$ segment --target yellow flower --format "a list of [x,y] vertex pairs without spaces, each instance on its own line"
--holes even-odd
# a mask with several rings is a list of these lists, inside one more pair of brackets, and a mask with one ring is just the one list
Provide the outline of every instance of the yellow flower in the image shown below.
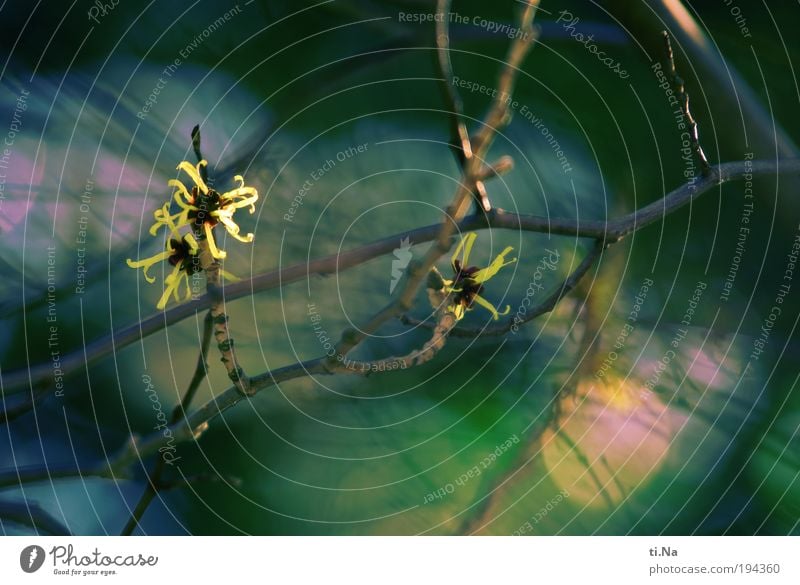
[[[195,184],[190,190],[179,180],[168,180],[168,185],[177,189],[172,195],[180,210],[176,213],[171,213],[171,202],[167,202],[153,213],[155,221],[148,232],[154,237],[163,226],[169,233],[165,250],[149,258],[136,261],[128,259],[127,264],[132,268],[142,268],[146,281],[153,284],[156,279],[147,272],[154,265],[167,259],[174,269],[165,279],[165,289],[157,305],[158,310],[164,309],[171,296],[177,301],[192,299],[192,291],[188,277],[202,270],[198,254],[200,247],[197,240],[205,240],[213,258],[220,260],[226,257],[225,251],[218,249],[212,229],[220,222],[231,236],[242,242],[253,242],[253,234],[249,233],[244,237],[239,234],[240,228],[232,218],[237,209],[248,207],[252,214],[255,210],[255,203],[259,198],[255,188],[245,186],[243,176],[237,175],[234,180],[239,183],[239,187],[221,194],[207,186],[201,175],[201,168],[207,166],[207,161],[202,160],[195,166],[183,160],[176,168],[185,172]],[[220,274],[228,280],[234,281],[239,279],[222,269]]]
[[515,262],[516,258],[506,261],[505,257],[514,249],[508,246],[485,268],[467,267],[473,244],[477,236],[474,232],[463,236],[450,260],[454,275],[453,279],[444,280],[444,292],[451,296],[452,303],[448,306],[448,310],[454,313],[459,320],[464,316],[466,311],[473,309],[472,304],[477,303],[492,313],[494,319],[498,320],[500,315],[506,315],[511,311],[508,305],[501,314],[496,307],[479,294],[483,291],[483,284],[492,278],[505,266]]
[[168,260],[170,264],[174,267],[172,272],[165,279],[165,290],[157,305],[158,310],[164,309],[171,295],[177,301],[181,301],[181,285],[185,284],[184,300],[191,300],[192,292],[189,280],[189,276],[201,270],[197,255],[199,248],[195,239],[190,233],[177,240],[173,238],[169,240],[165,251],[143,260],[134,261],[130,259],[126,260],[130,268],[142,268],[146,281],[152,284],[156,278],[148,274],[148,270],[155,264]]
[[221,194],[207,186],[201,175],[201,168],[207,165],[207,160],[202,160],[195,166],[184,160],[176,168],[185,172],[195,184],[190,190],[179,180],[169,180],[168,185],[175,188],[174,199],[182,211],[170,216],[168,205],[156,214],[156,222],[151,230],[151,234],[163,225],[172,230],[174,226],[180,227],[187,225],[203,232],[209,244],[209,248],[214,258],[219,259],[225,258],[226,252],[218,249],[213,237],[212,230],[217,223],[221,223],[230,235],[240,241],[248,243],[253,241],[253,233],[248,233],[245,237],[239,234],[240,228],[233,219],[236,209],[248,208],[251,214],[255,212],[255,203],[258,199],[258,192],[254,187],[245,187],[243,177],[239,174],[233,179],[239,183],[239,187]]

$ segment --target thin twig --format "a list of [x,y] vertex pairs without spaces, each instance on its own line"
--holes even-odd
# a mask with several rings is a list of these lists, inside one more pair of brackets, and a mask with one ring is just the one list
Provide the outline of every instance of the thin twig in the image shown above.
[[708,176],[712,171],[711,167],[703,150],[699,142],[699,132],[698,125],[691,113],[689,102],[689,96],[685,88],[685,82],[677,73],[674,56],[669,34],[666,30],[662,31],[668,64],[668,70],[672,84],[677,94],[681,110],[687,121],[692,148],[700,163],[703,176]]
[[380,372],[398,369],[405,369],[426,363],[434,358],[444,347],[448,336],[458,322],[456,315],[447,309],[449,296],[442,291],[443,282],[437,272],[435,272],[438,288],[428,288],[429,301],[432,307],[436,308],[436,320],[432,327],[433,333],[431,337],[422,347],[402,356],[384,358],[372,361],[344,360],[340,363],[340,367],[362,373]]
[[472,139],[472,145],[475,155],[479,159],[484,159],[497,132],[508,124],[510,111],[510,104],[519,68],[536,40],[536,32],[533,26],[533,20],[540,0],[527,0],[520,17],[520,34],[511,42],[497,86],[497,95],[485,117],[483,125]]
[[[455,85],[449,45],[449,20],[451,0],[437,0],[437,6],[435,31],[437,50],[437,63],[442,82],[443,92],[450,111],[450,119],[451,147],[462,172],[466,171],[468,161],[473,157],[473,152],[469,133],[463,118],[463,102]],[[482,211],[488,213],[491,209],[491,204],[486,189],[484,179],[476,179],[473,194],[475,199],[476,213]]]

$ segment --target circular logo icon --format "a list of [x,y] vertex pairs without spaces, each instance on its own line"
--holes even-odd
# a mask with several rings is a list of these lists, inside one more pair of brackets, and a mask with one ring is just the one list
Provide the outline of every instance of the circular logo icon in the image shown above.
[[30,545],[23,549],[20,555],[20,565],[22,570],[27,573],[33,573],[40,569],[45,560],[45,552],[43,548],[37,545]]

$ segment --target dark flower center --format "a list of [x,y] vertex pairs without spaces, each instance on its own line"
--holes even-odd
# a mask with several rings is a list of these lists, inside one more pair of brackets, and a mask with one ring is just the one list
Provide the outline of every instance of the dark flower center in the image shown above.
[[481,269],[476,266],[462,268],[460,261],[457,258],[453,263],[454,276],[452,287],[462,289],[453,295],[454,302],[462,304],[466,307],[470,307],[474,301],[474,297],[483,291],[483,285],[475,282],[472,276]]
[[201,271],[200,261],[199,256],[191,254],[191,248],[185,239],[179,240],[173,238],[169,241],[172,252],[167,261],[173,266],[180,266],[180,269],[185,271],[190,275]]

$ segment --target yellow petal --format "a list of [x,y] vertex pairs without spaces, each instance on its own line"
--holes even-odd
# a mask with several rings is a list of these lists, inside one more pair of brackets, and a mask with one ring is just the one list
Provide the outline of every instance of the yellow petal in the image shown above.
[[180,180],[172,179],[168,181],[168,186],[173,187],[177,189],[173,196],[178,205],[184,209],[197,209],[191,203],[192,197],[183,183]]
[[461,260],[461,264],[462,268],[466,268],[471,252],[472,247],[477,236],[476,232],[471,232],[462,237],[451,258],[451,265],[455,268],[455,262],[459,254],[463,251],[463,254]]
[[256,189],[252,187],[244,187],[244,178],[240,175],[236,175],[234,179],[240,183],[240,187],[224,193],[220,196],[222,203],[222,207],[228,207],[239,208],[250,207],[250,214],[255,213],[255,208],[254,204],[258,199],[258,193]]
[[504,249],[502,253],[497,256],[488,267],[482,269],[473,274],[471,278],[477,283],[482,283],[487,281],[493,277],[497,272],[505,266],[510,264],[516,262],[516,258],[515,258],[505,263],[505,256],[513,250],[513,247],[508,246]]
[[184,236],[184,239],[189,246],[190,252],[193,255],[197,254],[198,250],[199,250],[199,246],[194,236],[190,232]]
[[155,277],[150,276],[148,273],[149,268],[153,265],[167,259],[172,255],[173,251],[171,249],[142,260],[134,261],[130,259],[127,259],[127,265],[132,268],[143,268],[143,274],[147,282],[151,284],[155,282]]
[[205,159],[198,162],[196,166],[191,165],[188,161],[183,161],[177,166],[177,170],[183,170],[193,180],[195,184],[202,192],[204,194],[208,194],[208,188],[202,178],[200,172],[201,167],[205,167],[207,165],[207,161]]
[[498,320],[500,315],[507,315],[510,311],[510,306],[507,306],[503,313],[499,313],[495,307],[491,303],[481,296],[476,294],[473,298],[477,303],[491,312],[493,316],[494,320]]
[[175,294],[181,281],[180,275],[182,274],[186,275],[186,273],[181,271],[180,266],[175,266],[171,274],[166,277],[165,282],[165,289],[157,304],[157,309],[162,310],[165,308],[169,298]]
[[217,248],[212,229],[211,225],[207,223],[204,223],[204,228],[206,237],[206,241],[208,242],[210,252],[215,259],[224,259],[226,256],[226,252]]
[[151,227],[149,231],[150,235],[155,236],[158,230],[161,226],[166,226],[172,236],[180,241],[181,235],[178,229],[189,224],[188,217],[188,211],[183,211],[171,216],[169,209],[169,203],[165,203],[162,207],[154,212],[155,223]]
[[210,214],[217,218],[225,227],[227,231],[231,236],[240,241],[245,243],[249,243],[253,241],[254,237],[253,233],[249,233],[244,237],[239,235],[240,227],[232,219],[229,214],[222,212],[215,211]]

